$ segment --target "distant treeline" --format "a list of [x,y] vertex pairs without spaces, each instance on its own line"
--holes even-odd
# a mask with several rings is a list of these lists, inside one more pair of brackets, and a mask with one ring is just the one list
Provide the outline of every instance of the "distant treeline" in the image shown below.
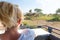
[[23,16],[25,16],[25,20],[43,20],[56,21],[60,21],[60,17],[59,19],[60,15],[59,12],[60,14],[60,8],[56,10],[57,11],[53,14],[49,13],[51,14],[47,14],[49,15],[43,13],[42,10],[42,9],[37,8],[33,10],[35,11],[33,13],[31,8],[28,12],[25,12],[27,13]]

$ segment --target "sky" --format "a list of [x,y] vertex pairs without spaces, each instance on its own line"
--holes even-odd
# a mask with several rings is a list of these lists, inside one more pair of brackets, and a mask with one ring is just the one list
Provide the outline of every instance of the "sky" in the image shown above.
[[20,7],[24,13],[29,11],[30,9],[34,10],[32,9],[38,8],[42,9],[42,12],[46,14],[52,13],[56,13],[55,12],[59,7],[60,9],[60,0],[0,0],[1,1],[5,1],[15,4],[19,5],[19,9]]

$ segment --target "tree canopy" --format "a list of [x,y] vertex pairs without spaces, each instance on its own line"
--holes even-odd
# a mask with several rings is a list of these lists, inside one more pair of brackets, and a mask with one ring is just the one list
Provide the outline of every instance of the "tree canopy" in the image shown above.
[[60,13],[60,9],[59,7],[56,11],[57,14]]
[[34,9],[35,13],[36,11],[37,13],[42,11],[42,9],[39,9],[38,8]]

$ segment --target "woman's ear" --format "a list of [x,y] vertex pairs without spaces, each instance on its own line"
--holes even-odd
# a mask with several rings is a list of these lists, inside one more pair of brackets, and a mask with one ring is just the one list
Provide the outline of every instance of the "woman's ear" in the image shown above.
[[21,24],[21,19],[18,19],[18,23],[17,21],[18,25]]

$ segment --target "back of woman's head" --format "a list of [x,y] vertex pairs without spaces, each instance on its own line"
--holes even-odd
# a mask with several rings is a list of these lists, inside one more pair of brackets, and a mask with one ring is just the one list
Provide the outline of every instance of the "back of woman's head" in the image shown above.
[[22,15],[21,10],[17,9],[19,8],[14,5],[10,3],[6,2],[0,2],[0,20],[4,26],[4,27],[9,28],[10,28],[17,25],[17,23],[18,19],[22,18]]

